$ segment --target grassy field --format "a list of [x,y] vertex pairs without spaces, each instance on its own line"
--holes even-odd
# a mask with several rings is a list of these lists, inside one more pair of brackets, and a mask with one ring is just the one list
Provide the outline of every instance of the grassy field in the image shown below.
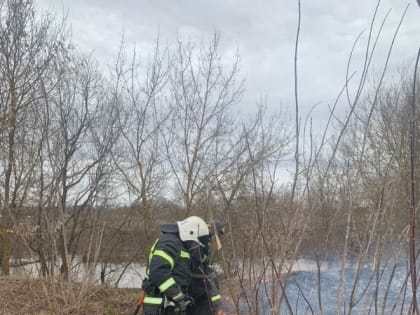
[[3,315],[53,315],[76,314],[74,315],[95,314],[115,315],[118,314],[132,314],[135,309],[136,303],[141,291],[137,289],[120,289],[103,286],[99,287],[88,287],[77,284],[69,284],[64,281],[41,280],[13,277],[0,277],[0,314]]

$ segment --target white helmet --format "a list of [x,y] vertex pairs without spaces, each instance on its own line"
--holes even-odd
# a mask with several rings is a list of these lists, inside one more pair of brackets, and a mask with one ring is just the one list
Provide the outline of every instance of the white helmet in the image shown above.
[[199,241],[199,237],[206,236],[210,235],[208,226],[202,218],[195,216],[191,216],[181,221],[177,222],[179,233],[180,239],[183,241],[192,241],[196,242],[202,246],[205,246]]

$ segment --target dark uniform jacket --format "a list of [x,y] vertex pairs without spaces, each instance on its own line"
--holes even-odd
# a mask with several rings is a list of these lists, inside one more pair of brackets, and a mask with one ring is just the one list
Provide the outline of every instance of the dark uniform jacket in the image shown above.
[[170,298],[180,293],[180,291],[186,291],[190,283],[191,276],[190,255],[188,251],[184,248],[180,239],[176,232],[166,232],[162,227],[162,235],[154,244],[151,249],[149,255],[148,266],[146,272],[148,279],[145,279],[143,287],[147,294],[144,302],[144,306],[150,305],[161,306],[164,301],[164,297]]
[[191,282],[189,291],[189,295],[192,296],[195,301],[194,308],[197,310],[192,314],[198,314],[202,315],[215,314],[220,308],[221,296],[219,290],[219,285],[216,273],[210,265],[210,255],[209,251],[210,247],[210,239],[206,240],[202,239],[202,243],[206,246],[195,248],[197,249],[191,252]]

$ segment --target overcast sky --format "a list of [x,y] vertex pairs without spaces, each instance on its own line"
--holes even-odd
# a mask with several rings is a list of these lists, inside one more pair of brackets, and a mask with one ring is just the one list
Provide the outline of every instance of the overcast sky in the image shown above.
[[[214,31],[220,31],[223,52],[228,56],[238,49],[241,57],[241,70],[246,79],[246,90],[241,107],[253,108],[261,95],[266,96],[270,107],[277,108],[281,104],[293,112],[294,100],[293,59],[298,13],[297,0],[263,0],[257,1],[241,0],[48,0],[35,0],[39,8],[52,10],[58,14],[68,12],[68,21],[73,31],[73,39],[82,50],[92,51],[100,61],[110,60],[115,56],[123,31],[127,45],[137,45],[144,56],[150,52],[159,33],[161,39],[173,44],[177,38],[197,40],[210,39]],[[352,64],[352,70],[360,70],[369,26],[377,0],[334,1],[330,0],[302,0],[302,22],[299,55],[299,95],[303,112],[316,103],[321,103],[313,115],[318,118],[325,117],[328,105],[332,103],[345,81],[345,70],[351,47],[360,32],[365,31]],[[395,67],[409,63],[414,67],[414,61],[420,42],[420,9],[415,0],[382,0],[375,27],[376,31],[386,13],[391,10],[378,46],[376,65],[378,71],[383,63],[394,32],[407,5],[408,11],[399,33],[391,59],[391,65]]]

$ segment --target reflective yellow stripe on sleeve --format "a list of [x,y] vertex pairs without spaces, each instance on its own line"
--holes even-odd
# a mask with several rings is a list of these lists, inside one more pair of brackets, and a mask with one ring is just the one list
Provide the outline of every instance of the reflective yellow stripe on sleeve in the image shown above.
[[152,297],[146,296],[143,302],[145,304],[149,304],[158,305],[162,304],[163,300],[163,298],[157,297]]
[[156,239],[151,248],[149,254],[146,270],[146,274],[149,275],[150,275],[149,265],[150,265],[151,260],[153,256],[154,249],[159,240],[160,239]]
[[217,301],[221,299],[221,295],[220,294],[216,294],[218,295],[215,295],[211,297],[211,301],[213,302]]
[[149,254],[148,262],[150,263],[150,262],[152,258],[154,249],[156,245],[159,240],[160,239],[156,239],[151,248]]
[[159,287],[159,289],[162,293],[164,292],[170,287],[175,284],[177,283],[175,281],[172,277],[162,283]]
[[190,259],[190,253],[186,251],[182,250],[181,251],[180,255],[183,259],[184,258]]
[[155,250],[153,253],[153,255],[156,255],[163,258],[164,259],[171,265],[171,269],[175,268],[174,267],[174,261],[172,257],[163,251],[161,250]]

